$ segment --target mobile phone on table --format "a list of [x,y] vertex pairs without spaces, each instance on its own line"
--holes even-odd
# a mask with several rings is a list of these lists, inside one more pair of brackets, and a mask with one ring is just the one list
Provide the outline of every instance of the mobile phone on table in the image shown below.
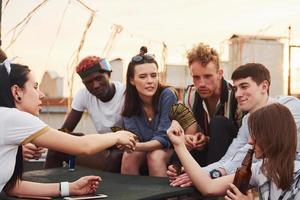
[[76,196],[64,197],[64,200],[83,200],[98,199],[107,198],[108,196],[104,194],[94,194],[90,195]]

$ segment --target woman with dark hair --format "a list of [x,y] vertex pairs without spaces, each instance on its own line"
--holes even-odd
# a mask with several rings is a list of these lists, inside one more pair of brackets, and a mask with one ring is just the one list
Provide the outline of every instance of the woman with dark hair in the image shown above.
[[158,77],[158,65],[153,56],[148,54],[134,56],[129,64],[127,71],[124,109],[122,114],[124,118],[124,123],[125,129],[130,131],[138,136],[139,140],[136,144],[136,150],[131,153],[124,153],[122,160],[121,173],[128,174],[137,175],[141,166],[147,162],[149,175],[154,176],[166,176],[167,165],[173,150],[169,147],[171,146],[166,134],[166,130],[170,127],[171,122],[168,115],[172,104],[177,103],[177,97],[175,93],[171,88],[160,85]]
[[[250,182],[250,186],[256,187],[259,193],[260,199],[267,200],[285,200],[300,199],[300,157],[296,154],[297,140],[297,130],[294,118],[288,108],[279,103],[275,103],[263,107],[251,113],[248,122],[250,133],[249,144],[253,145],[255,157],[262,160],[253,164],[251,169],[252,175]],[[211,179],[191,157],[184,144],[184,136],[182,130],[174,130],[168,130],[168,135],[174,146],[175,150],[179,157],[186,171],[194,184],[203,195],[212,196],[220,196],[226,194],[225,199],[239,200],[244,199],[251,199],[250,192],[247,196],[241,193],[236,186],[232,184],[234,176],[234,174],[225,176],[215,179]]]
[[33,73],[26,65],[5,63],[0,65],[0,155],[0,191],[4,190],[7,194],[20,197],[27,196],[38,198],[38,196],[58,196],[81,195],[95,192],[100,180],[99,176],[86,176],[74,182],[50,183],[45,184],[39,183],[35,183],[22,180],[22,145],[29,143],[39,146],[48,148],[74,155],[83,154],[83,155],[92,154],[103,150],[116,144],[123,145],[130,149],[134,149],[135,143],[133,134],[125,131],[100,135],[94,134],[78,137],[58,131],[49,127],[37,117],[41,108],[41,101],[45,96],[38,88],[38,84]]

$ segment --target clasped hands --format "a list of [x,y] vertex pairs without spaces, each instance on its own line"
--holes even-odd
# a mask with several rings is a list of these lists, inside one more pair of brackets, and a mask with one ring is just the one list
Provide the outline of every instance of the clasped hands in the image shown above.
[[202,150],[205,146],[209,140],[209,137],[205,135],[201,132],[196,132],[196,131],[192,134],[184,134],[185,132],[179,122],[175,120],[173,120],[171,124],[171,125],[167,131],[168,136],[172,143],[175,145],[178,143],[182,143],[183,141],[183,140],[182,140],[178,138],[182,138],[178,135],[182,135],[184,136],[184,142],[185,145],[189,151],[192,150]]
[[199,132],[198,132],[193,135],[185,135],[185,144],[188,150],[197,150],[199,151],[203,149],[209,140],[209,137],[204,135],[203,133]]
[[46,149],[42,147],[39,147],[31,143],[29,143],[22,146],[24,147],[22,147],[23,153],[23,159],[26,160],[33,159],[38,160],[41,156],[42,154],[46,152]]
[[138,142],[138,136],[128,131],[124,130],[121,130],[114,133],[118,134],[118,141],[116,145],[119,150],[124,151],[128,153],[135,151],[137,140]]

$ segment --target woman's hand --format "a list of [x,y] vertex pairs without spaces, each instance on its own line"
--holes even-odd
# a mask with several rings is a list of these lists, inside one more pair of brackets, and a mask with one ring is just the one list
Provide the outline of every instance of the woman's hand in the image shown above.
[[172,181],[170,185],[174,187],[188,187],[193,186],[193,184],[190,178],[187,173],[184,173],[182,174],[177,177],[176,178],[176,179]]
[[134,152],[134,148],[133,150],[132,147],[129,145],[117,145],[117,147],[120,151],[124,151],[128,153],[130,153]]
[[169,129],[167,130],[167,134],[170,140],[173,144],[174,146],[185,145],[185,140],[184,131],[180,125],[177,121],[173,120],[171,125]]
[[85,176],[69,184],[70,194],[71,195],[78,195],[76,196],[88,194],[95,193],[99,185],[99,183],[101,180],[102,179],[98,176]]
[[122,130],[121,131],[117,131],[116,134],[118,134],[117,146],[122,147],[120,146],[126,147],[126,150],[130,150],[134,151],[135,149],[136,144],[136,140],[137,136],[134,134],[128,131]]
[[41,155],[47,150],[42,147],[38,147],[35,145],[31,143],[30,143],[23,145],[22,150],[23,148],[23,159],[25,160],[34,159],[38,160],[41,156]]
[[252,200],[254,199],[251,190],[249,190],[247,191],[247,195],[245,195],[241,192],[239,190],[235,185],[231,183],[232,184],[229,184],[230,188],[232,188],[227,190],[227,195],[225,197],[226,200]]

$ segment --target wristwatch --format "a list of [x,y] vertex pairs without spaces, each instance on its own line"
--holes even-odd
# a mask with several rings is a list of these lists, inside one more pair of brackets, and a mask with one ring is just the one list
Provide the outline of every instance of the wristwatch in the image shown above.
[[215,169],[213,169],[213,170],[209,172],[212,179],[218,178],[222,176],[222,174],[219,170]]

